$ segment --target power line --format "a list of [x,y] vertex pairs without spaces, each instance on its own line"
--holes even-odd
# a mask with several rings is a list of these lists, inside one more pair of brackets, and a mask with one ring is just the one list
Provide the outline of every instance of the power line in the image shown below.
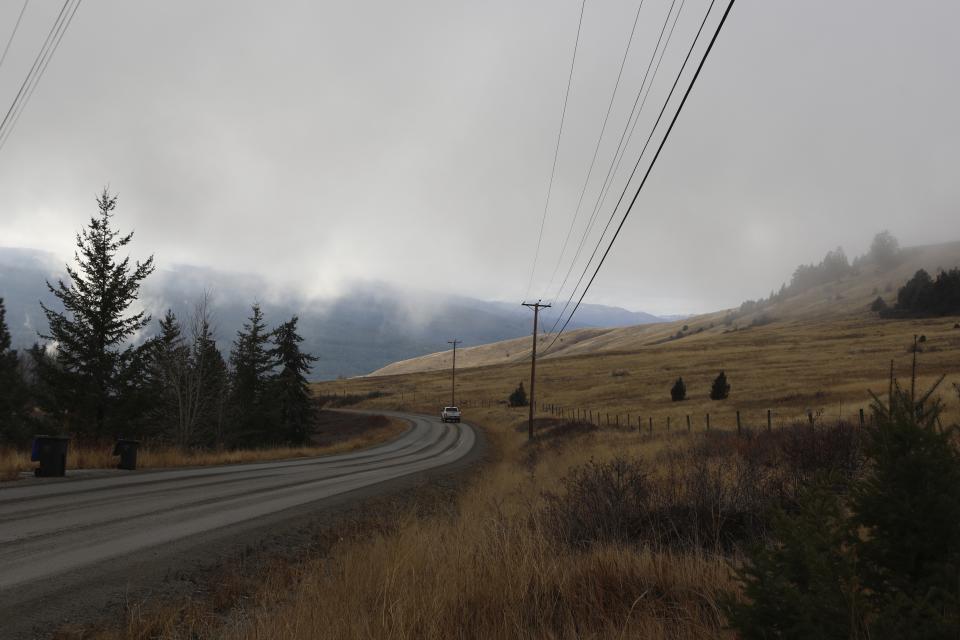
[[5,47],[2,55],[0,55],[0,67],[1,69],[4,62],[14,38],[16,34],[26,9],[29,3],[29,0],[25,0],[10,36]]
[[[632,170],[624,185],[620,195],[598,239],[590,256],[586,262],[576,284],[572,289],[566,303],[551,329],[551,334],[563,318],[564,314],[569,307],[597,254],[622,202],[658,127],[670,102],[697,43],[713,9],[716,0],[711,1],[695,36],[689,48],[667,96],[663,103],[656,119],[649,132]],[[576,309],[576,306],[559,332],[562,333]],[[662,53],[657,68],[662,61],[663,55]],[[603,194],[604,203],[607,194]],[[639,114],[634,128],[639,121]],[[598,200],[598,207],[603,203]],[[556,342],[555,338],[550,347]],[[624,155],[626,150],[626,146],[624,146]],[[644,104],[647,100],[645,95]],[[665,46],[663,53],[667,50]],[[631,139],[633,131],[631,130]]]
[[[629,118],[621,134],[619,144],[593,208],[590,219],[562,283],[555,296],[560,295],[568,280],[596,220],[597,215],[605,202],[614,177],[619,171],[621,163],[638,124],[672,37],[686,0],[682,0],[675,16],[663,48],[659,48],[666,27],[669,23],[674,3],[672,3],[663,24],[657,44],[653,51]],[[670,100],[691,55],[695,44],[708,18],[713,2],[711,3],[678,74],[639,155],[634,167],[622,190],[620,197],[597,242],[565,304],[548,333],[553,333],[565,314],[597,253],[623,198]],[[650,77],[651,66],[659,49],[660,55]],[[637,119],[632,119],[635,112]],[[650,81],[646,83],[649,75]]]
[[633,40],[644,0],[640,0],[638,7],[615,83],[593,154],[577,205],[555,266],[544,292],[544,296],[552,286],[563,257],[581,208],[584,196],[594,168],[600,147],[610,116]]
[[[18,106],[15,114],[8,127],[0,132],[0,149],[2,149],[19,120],[44,74],[53,56],[58,48],[78,9],[82,0],[76,0],[66,19],[61,19],[63,10],[58,18],[59,25],[55,23],[56,32],[51,46],[48,47],[41,62],[39,69],[35,74],[25,96]],[[66,8],[72,0],[66,0],[64,8]]]
[[48,47],[60,25],[69,4],[71,0],[66,0],[54,24],[51,28],[40,51],[37,55],[14,100],[0,124],[0,136],[1,138],[8,122],[20,102],[21,98],[25,93],[34,75],[39,67]]
[[[731,10],[735,0],[730,0],[726,9],[695,72],[667,129],[626,211],[608,245],[595,270],[574,308],[571,312],[563,326],[546,350],[549,350],[563,332],[582,302],[587,292],[594,281],[634,206],[642,189],[646,182],[670,135],[685,104]],[[713,6],[714,0],[712,0],[706,16],[709,16]]]
[[586,0],[582,0],[575,42],[563,104],[555,151],[545,204],[541,222],[535,254],[527,290],[525,297],[529,295],[536,269],[539,253],[541,246],[543,232],[553,186],[564,122],[579,43]]
[[[612,159],[594,205],[587,225],[582,235],[573,258],[554,297],[559,297],[566,285],[597,219],[597,215],[602,207],[613,183],[613,178],[619,171],[621,163],[642,115],[665,54],[668,48],[686,0],[681,0],[662,50],[660,45],[675,4],[673,0],[664,21],[656,44],[653,50],[629,116],[621,133],[617,148]],[[551,327],[549,333],[554,331],[565,313],[589,266],[596,254],[596,247],[584,267],[584,271],[571,292],[570,296]],[[659,49],[660,54],[651,76],[650,70]],[[609,222],[600,237],[601,240],[609,227]]]
[[82,1],[77,0],[70,9],[71,0],[66,0],[37,57],[8,111],[0,125],[0,150],[4,146],[24,109],[34,92],[72,21]]

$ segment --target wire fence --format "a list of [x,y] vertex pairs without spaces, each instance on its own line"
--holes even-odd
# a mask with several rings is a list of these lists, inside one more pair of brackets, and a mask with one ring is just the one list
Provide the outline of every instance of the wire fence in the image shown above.
[[[827,419],[837,419],[864,426],[872,422],[873,415],[860,406],[851,414],[844,416],[844,406],[840,405],[838,414],[827,414],[824,409],[785,413],[772,410],[740,410],[694,413],[682,412],[665,415],[663,411],[651,412],[629,412],[579,407],[547,402],[539,402],[534,415],[539,418],[547,417],[593,425],[598,428],[626,430],[649,434],[669,432],[699,432],[715,430],[736,430],[738,434],[764,429],[768,431],[801,422],[807,422],[814,426]],[[458,397],[454,403],[449,395],[443,394],[377,390],[355,395],[345,391],[322,396],[333,400],[332,406],[341,406],[365,400],[382,398],[387,403],[430,411],[447,406],[457,406],[461,409],[481,409],[510,406],[505,399]],[[527,405],[518,409],[527,409]]]

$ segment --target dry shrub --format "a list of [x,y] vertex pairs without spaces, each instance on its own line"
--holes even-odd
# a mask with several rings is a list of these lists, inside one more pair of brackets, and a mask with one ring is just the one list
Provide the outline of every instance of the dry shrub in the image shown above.
[[598,542],[629,542],[645,538],[644,532],[650,527],[650,488],[647,476],[638,462],[617,458],[609,462],[592,462],[574,469],[563,481],[563,494],[545,493],[546,505],[540,516],[554,538],[575,547],[587,547]]
[[555,540],[577,548],[587,548],[597,543],[616,542],[682,551],[700,548],[710,551],[726,551],[745,541],[752,541],[762,535],[766,524],[766,514],[772,502],[772,497],[757,489],[754,478],[726,460],[719,464],[677,457],[669,460],[666,473],[645,474],[638,462],[617,458],[609,462],[591,463],[574,469],[563,483],[563,492],[545,494],[546,505],[540,515],[547,531]]
[[592,462],[573,468],[564,479],[560,493],[546,492],[541,517],[549,534],[556,540],[576,548],[586,548],[598,543],[617,542],[683,550],[698,548],[726,554],[765,538],[774,508],[792,508],[802,488],[819,476],[828,476],[846,484],[860,471],[863,465],[859,431],[845,422],[829,427],[796,426],[773,432],[747,432],[743,438],[728,432],[714,432],[694,444],[662,451],[649,473],[639,461],[618,457],[606,462]]
[[32,466],[28,453],[16,449],[8,448],[0,448],[0,481],[14,480],[17,479],[22,471],[28,471]]
[[[592,441],[599,428],[597,425],[583,421],[544,419],[535,420],[534,438],[524,443],[522,462],[526,468],[531,469],[537,465],[545,453],[551,452],[555,453],[568,447],[577,442],[583,443],[588,441]],[[526,430],[526,424],[518,426],[518,430]]]

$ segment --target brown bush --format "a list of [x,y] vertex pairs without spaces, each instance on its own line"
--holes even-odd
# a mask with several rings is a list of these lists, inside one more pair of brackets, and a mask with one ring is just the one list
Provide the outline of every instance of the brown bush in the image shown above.
[[560,542],[582,549],[597,543],[640,543],[662,548],[687,550],[696,548],[727,552],[765,538],[774,508],[792,509],[802,488],[823,475],[845,484],[862,469],[863,463],[859,430],[843,422],[829,427],[812,428],[804,424],[769,432],[746,431],[742,437],[730,432],[709,432],[695,444],[662,452],[655,466],[657,473],[647,473],[640,461],[618,458],[602,463],[592,462],[575,468],[563,479],[561,492],[544,494],[545,506],[540,514],[544,529]]

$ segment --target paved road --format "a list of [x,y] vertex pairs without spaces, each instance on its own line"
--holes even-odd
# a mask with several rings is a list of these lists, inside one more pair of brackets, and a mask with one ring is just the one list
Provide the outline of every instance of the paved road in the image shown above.
[[197,546],[209,545],[219,532],[234,532],[251,523],[282,520],[284,514],[323,508],[353,496],[362,497],[390,490],[410,476],[462,461],[476,447],[477,435],[467,424],[441,424],[437,418],[379,411],[411,421],[410,429],[393,441],[362,451],[312,459],[215,467],[127,473],[112,476],[4,484],[0,488],[0,638],[24,634],[24,624],[12,624],[14,617],[24,623],[26,610],[59,597],[59,620],[70,619],[70,593],[90,587],[133,558],[150,557],[154,570]]

